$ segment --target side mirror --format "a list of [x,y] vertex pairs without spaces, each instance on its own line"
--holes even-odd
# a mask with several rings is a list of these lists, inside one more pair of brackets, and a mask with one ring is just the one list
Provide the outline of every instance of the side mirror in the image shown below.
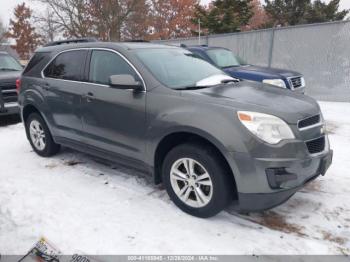
[[135,78],[131,75],[124,74],[122,75],[113,75],[109,77],[110,86],[113,87],[120,89],[127,89],[140,90],[142,89],[142,85],[141,82],[135,80]]

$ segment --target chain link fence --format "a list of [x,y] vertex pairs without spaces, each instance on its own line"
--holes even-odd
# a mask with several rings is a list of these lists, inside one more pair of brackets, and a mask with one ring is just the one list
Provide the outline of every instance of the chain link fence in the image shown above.
[[206,36],[199,39],[198,37],[160,41],[158,43],[177,45],[183,44],[190,45],[207,44],[205,45],[224,47],[230,49],[240,56],[250,64],[288,69],[300,72],[305,76],[307,87],[307,93],[311,96],[319,100],[329,101],[350,102],[350,21],[342,21],[328,23],[269,29],[238,33]]

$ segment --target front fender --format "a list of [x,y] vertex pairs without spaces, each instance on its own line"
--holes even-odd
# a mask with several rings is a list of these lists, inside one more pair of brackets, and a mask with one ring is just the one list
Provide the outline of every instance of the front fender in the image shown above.
[[240,125],[235,124],[235,114],[231,107],[222,107],[218,105],[195,103],[197,102],[190,103],[184,99],[176,99],[172,98],[168,100],[166,97],[159,98],[151,96],[148,100],[148,113],[146,140],[146,162],[150,167],[154,167],[155,156],[158,146],[164,138],[170,135],[178,133],[186,133],[196,135],[208,141],[216,147],[225,158],[234,174],[238,172],[237,166],[232,156],[231,152],[246,152],[245,146],[242,140],[242,131]]

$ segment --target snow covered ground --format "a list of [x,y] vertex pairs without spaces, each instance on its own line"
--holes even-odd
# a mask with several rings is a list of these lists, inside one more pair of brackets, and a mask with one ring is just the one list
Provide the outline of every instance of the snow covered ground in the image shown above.
[[171,203],[166,193],[162,188],[152,185],[151,181],[134,171],[100,162],[89,156],[66,149],[51,159],[40,158],[34,153],[26,139],[22,124],[0,126],[0,254],[24,254],[42,235],[53,243],[65,254],[72,254],[78,252],[88,254],[270,254],[350,254],[350,103],[321,103],[328,126],[332,147],[335,153],[333,165],[326,176],[318,179],[299,192],[284,205],[262,214],[238,215],[229,209],[215,217],[210,219],[198,219],[183,213]]

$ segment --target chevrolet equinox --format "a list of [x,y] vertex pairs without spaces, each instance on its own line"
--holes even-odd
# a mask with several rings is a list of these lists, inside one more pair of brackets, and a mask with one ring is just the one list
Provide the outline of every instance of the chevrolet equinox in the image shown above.
[[324,120],[318,104],[313,98],[270,85],[262,87],[263,83],[240,81],[227,75],[216,67],[181,48],[148,43],[105,43],[82,40],[54,42],[37,50],[18,82],[19,103],[27,137],[35,152],[42,157],[48,157],[58,153],[61,145],[91,154],[141,170],[152,175],[156,184],[163,183],[172,201],[183,211],[198,217],[212,217],[231,204],[239,211],[245,212],[269,209],[286,201],[300,188],[320,175],[324,176],[332,161],[332,153],[324,127]]

